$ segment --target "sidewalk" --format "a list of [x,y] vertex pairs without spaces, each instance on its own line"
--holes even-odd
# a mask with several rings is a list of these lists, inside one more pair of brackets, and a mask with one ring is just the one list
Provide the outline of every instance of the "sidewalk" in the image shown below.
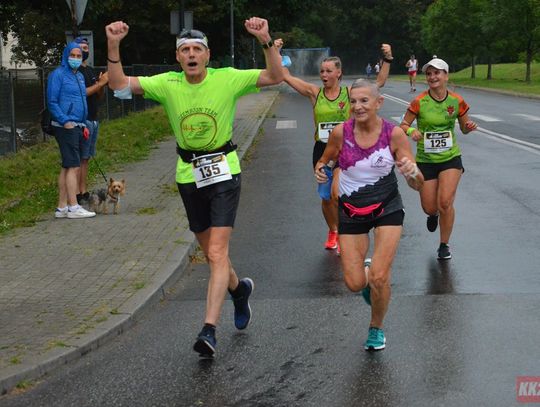
[[[168,288],[178,280],[189,260],[189,256],[196,246],[193,234],[189,231],[186,217],[174,180],[176,158],[175,141],[171,139],[160,144],[146,161],[126,166],[123,172],[107,175],[126,180],[126,192],[118,215],[98,215],[94,218],[77,220],[54,219],[52,207],[50,216],[32,228],[20,229],[0,240],[0,394],[4,394],[20,382],[36,379],[57,367],[78,358],[128,329],[145,306],[163,298]],[[238,153],[241,158],[247,150],[278,93],[277,88],[242,97],[238,103],[233,140],[239,145]]]

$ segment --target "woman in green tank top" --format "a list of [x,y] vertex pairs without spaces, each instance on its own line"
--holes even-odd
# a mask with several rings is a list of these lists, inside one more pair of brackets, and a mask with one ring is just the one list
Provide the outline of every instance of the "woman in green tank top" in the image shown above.
[[[288,68],[283,68],[284,72],[285,82],[303,96],[309,98],[313,107],[315,130],[314,136],[315,142],[312,157],[313,168],[322,155],[332,129],[349,118],[350,111],[349,92],[349,87],[341,85],[342,73],[342,65],[339,57],[331,56],[322,60],[319,72],[322,86],[307,82],[290,74]],[[337,191],[337,182],[335,182],[339,172],[336,165],[333,170],[334,174],[332,185],[332,197],[328,200],[322,199],[322,212],[329,229],[324,247],[328,250],[337,249],[339,255],[339,247],[337,230],[338,218]],[[383,64],[377,77],[376,82],[379,87],[383,86],[388,76],[390,64],[393,58],[390,45],[382,44],[381,49],[386,63]],[[284,43],[280,38],[273,43],[280,50]]]

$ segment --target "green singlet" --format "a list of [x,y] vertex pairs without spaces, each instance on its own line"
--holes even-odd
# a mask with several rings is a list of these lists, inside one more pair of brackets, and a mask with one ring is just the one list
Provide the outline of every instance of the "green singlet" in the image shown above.
[[[437,101],[430,96],[429,91],[424,91],[411,101],[408,110],[416,116],[418,129],[425,138],[418,141],[417,146],[416,161],[423,163],[440,163],[448,161],[462,154],[457,142],[454,130],[456,119],[464,115],[469,109],[468,105],[459,94],[448,91],[445,99],[441,101]],[[435,140],[440,144],[431,146],[435,150],[439,149],[444,151],[425,152],[425,148],[430,144],[425,139],[426,132],[441,133],[450,132],[451,138],[443,142],[451,145],[451,147],[441,148],[441,141]]]
[[349,92],[347,86],[341,86],[339,96],[333,100],[329,100],[324,93],[324,88],[321,88],[317,96],[316,102],[313,108],[315,125],[315,141],[320,141],[319,136],[319,123],[340,123],[345,121],[349,118],[350,112]]
[[[239,70],[232,68],[208,68],[206,78],[200,84],[191,84],[186,80],[184,72],[169,72],[149,77],[138,77],[146,99],[151,99],[163,105],[178,144],[182,149],[197,151],[212,151],[219,148],[231,140],[237,100],[241,96],[259,91],[256,85],[261,69]],[[192,172],[192,165],[179,158],[177,162],[176,175],[176,182],[183,184],[195,182]],[[227,154],[227,161],[233,175],[240,173],[240,165],[236,150]]]

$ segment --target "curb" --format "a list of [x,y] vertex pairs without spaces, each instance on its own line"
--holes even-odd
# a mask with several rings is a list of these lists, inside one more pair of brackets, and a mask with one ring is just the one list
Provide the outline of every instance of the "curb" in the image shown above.
[[[168,292],[178,281],[189,264],[189,257],[198,246],[194,234],[186,229],[184,239],[188,244],[183,246],[169,263],[158,272],[155,279],[155,283],[148,286],[134,294],[119,310],[119,314],[111,315],[110,319],[104,322],[90,333],[84,335],[70,347],[54,349],[46,353],[42,359],[5,369],[0,374],[0,396],[5,395],[22,381],[36,381],[59,367],[79,359],[88,353],[100,347],[112,339],[122,334],[135,324],[142,314],[152,306],[160,301],[167,299]],[[238,157],[241,161],[252,143],[268,113],[278,96],[280,91],[274,91],[269,100],[266,107],[260,115],[254,126],[237,150]]]

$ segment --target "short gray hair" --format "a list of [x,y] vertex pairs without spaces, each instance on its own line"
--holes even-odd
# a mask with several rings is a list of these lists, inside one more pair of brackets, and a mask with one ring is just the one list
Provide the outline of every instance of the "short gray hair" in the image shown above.
[[380,95],[380,91],[379,86],[375,83],[371,81],[364,79],[356,79],[352,84],[351,86],[351,90],[357,88],[369,88],[374,96],[379,97]]

